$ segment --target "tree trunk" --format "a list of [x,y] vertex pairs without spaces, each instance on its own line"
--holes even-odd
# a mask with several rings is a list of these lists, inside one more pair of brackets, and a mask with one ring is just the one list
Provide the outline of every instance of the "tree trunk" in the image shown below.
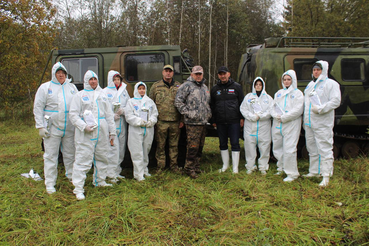
[[213,5],[211,0],[209,1],[210,5],[210,10],[209,27],[209,58],[209,65],[208,69],[209,77],[208,82],[209,80],[209,90],[210,90],[212,86],[211,79],[211,50],[212,34],[212,11]]
[[198,25],[198,63],[200,66],[201,62],[201,55],[200,57],[201,49],[201,0],[199,0],[198,3],[199,14]]
[[168,8],[169,10],[169,0],[167,0],[166,3],[166,9],[167,25],[167,44],[169,45],[171,44],[170,39],[170,33],[171,31],[169,23],[170,21],[169,15],[168,12],[169,14]]
[[229,1],[227,1],[227,10],[226,27],[226,32],[225,49],[225,60],[224,64],[227,68],[228,66],[228,37],[229,21]]
[[179,47],[181,44],[182,28],[183,19],[184,5],[184,1],[182,0],[181,13],[180,20],[180,24],[179,39]]
[[214,57],[214,69],[215,67],[213,77],[214,78],[213,83],[214,86],[216,82],[216,71],[217,67],[216,69],[217,65],[216,63],[217,61],[218,42],[218,39],[215,39],[216,44],[215,42]]

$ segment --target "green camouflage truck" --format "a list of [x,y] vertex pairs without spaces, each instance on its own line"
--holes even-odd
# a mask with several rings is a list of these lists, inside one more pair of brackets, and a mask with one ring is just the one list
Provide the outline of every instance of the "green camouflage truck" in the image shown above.
[[[66,68],[68,72],[68,76],[79,90],[83,89],[83,78],[87,70],[92,70],[98,75],[101,88],[107,87],[107,78],[109,70],[114,70],[120,72],[124,81],[127,85],[127,90],[131,97],[133,96],[133,90],[135,83],[140,81],[145,82],[148,87],[147,95],[152,84],[156,81],[162,79],[162,70],[165,65],[169,64],[173,66],[174,70],[174,78],[176,81],[183,82],[190,76],[192,66],[193,66],[191,57],[186,49],[182,51],[178,45],[162,45],[158,46],[143,46],[121,47],[97,48],[76,49],[66,50],[51,50],[49,59],[44,72],[39,83],[43,82],[45,72],[56,62],[61,62]],[[183,131],[181,135],[180,144],[179,163],[183,165],[185,157],[184,157],[186,149],[185,132]],[[155,165],[156,161],[154,157],[155,140],[150,155],[150,165]],[[124,162],[124,166],[131,166],[130,156],[127,150]]]
[[[266,84],[267,92],[273,97],[275,92],[282,88],[281,83],[281,75],[289,69],[295,70],[297,75],[299,89],[303,92],[305,88],[312,78],[312,65],[319,60],[326,60],[329,64],[329,77],[337,81],[340,85],[342,96],[340,107],[335,110],[336,115],[334,131],[335,135],[334,153],[336,158],[340,155],[347,157],[354,157],[360,154],[369,154],[369,135],[367,135],[369,123],[369,38],[345,38],[301,37],[275,37],[266,39],[263,44],[253,45],[249,45],[241,58],[238,71],[238,80],[242,85],[245,93],[250,93],[253,80],[258,76],[264,78]],[[302,135],[298,147],[303,157],[307,157],[307,153],[302,131]]]
[[[146,83],[149,88],[156,81],[162,79],[162,68],[167,64],[173,65],[174,71],[174,79],[180,82],[184,81],[190,76],[191,58],[186,50],[182,51],[178,45],[163,45],[159,46],[143,46],[121,47],[99,48],[74,49],[68,50],[51,50],[49,61],[45,69],[47,69],[51,61],[51,65],[57,62],[61,62],[67,69],[70,77],[79,90],[83,89],[83,79],[84,75],[87,70],[92,70],[98,75],[100,87],[105,88],[107,85],[107,75],[110,70],[114,70],[120,72],[127,87],[128,92],[132,96],[135,83],[141,81]],[[40,83],[44,79],[42,77]]]

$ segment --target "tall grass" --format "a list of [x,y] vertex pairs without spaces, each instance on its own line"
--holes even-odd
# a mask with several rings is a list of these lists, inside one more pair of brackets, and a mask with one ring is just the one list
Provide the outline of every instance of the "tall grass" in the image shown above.
[[[301,178],[291,183],[283,183],[282,177],[272,175],[275,171],[275,163],[271,163],[270,170],[266,177],[256,173],[247,176],[244,167],[245,159],[241,157],[240,172],[237,176],[228,171],[220,174],[217,170],[222,167],[216,138],[207,138],[201,165],[206,172],[195,180],[168,172],[153,176],[140,183],[132,179],[132,169],[126,167],[123,172],[127,179],[111,188],[93,187],[90,172],[86,184],[86,200],[78,202],[72,192],[73,186],[64,175],[64,169],[59,167],[59,175],[56,187],[57,192],[52,195],[47,195],[43,181],[38,182],[19,176],[33,168],[43,176],[43,163],[39,137],[32,121],[20,122],[10,121],[0,122],[0,164],[1,168],[0,183],[0,244],[21,245],[306,245],[368,245],[369,237],[369,173],[368,168],[369,160],[363,157],[352,160],[336,160],[335,165],[335,173],[327,188],[318,188],[319,178],[309,179]],[[299,169],[302,175],[309,170],[307,161],[299,160]]]

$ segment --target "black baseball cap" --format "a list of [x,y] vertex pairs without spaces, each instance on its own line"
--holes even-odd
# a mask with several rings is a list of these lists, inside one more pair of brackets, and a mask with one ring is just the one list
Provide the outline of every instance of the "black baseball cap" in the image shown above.
[[224,66],[220,66],[222,67],[219,67],[218,72],[218,74],[224,72],[225,73],[229,72],[228,68]]

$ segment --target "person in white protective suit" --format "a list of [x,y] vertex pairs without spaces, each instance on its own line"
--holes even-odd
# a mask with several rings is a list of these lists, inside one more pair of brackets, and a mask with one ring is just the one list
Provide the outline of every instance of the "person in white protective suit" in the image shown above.
[[253,81],[252,93],[248,93],[245,97],[240,107],[240,110],[245,119],[244,128],[244,143],[246,159],[246,164],[247,174],[250,174],[257,169],[255,164],[257,156],[256,146],[258,148],[260,153],[260,157],[258,160],[258,165],[262,175],[266,175],[269,165],[271,137],[271,120],[270,109],[274,100],[266,93],[264,80],[260,77],[258,77]]
[[44,139],[44,171],[46,190],[50,195],[56,191],[55,187],[57,178],[57,171],[59,148],[63,155],[63,161],[66,170],[65,175],[70,181],[72,178],[73,166],[75,149],[74,144],[74,128],[69,119],[69,109],[72,98],[78,91],[76,87],[70,80],[66,78],[67,72],[66,68],[58,61],[52,68],[52,80],[41,85],[38,89],[35,98],[33,110],[37,129],[39,129],[39,135]]
[[111,70],[108,74],[108,86],[103,90],[106,94],[109,101],[112,109],[114,113],[114,117],[116,128],[117,136],[114,140],[114,145],[108,145],[108,154],[109,163],[107,169],[107,177],[111,178],[111,182],[116,183],[118,178],[124,178],[124,176],[120,175],[122,169],[120,165],[123,161],[126,149],[127,137],[127,125],[124,114],[124,109],[130,97],[126,89],[126,84],[122,82],[122,78],[119,72]]
[[125,110],[125,114],[126,120],[129,125],[128,138],[128,146],[133,164],[133,175],[136,180],[140,181],[145,180],[144,176],[151,176],[148,171],[148,167],[149,159],[148,155],[152,145],[154,134],[154,126],[157,122],[158,112],[157,108],[153,100],[146,95],[146,85],[142,82],[137,82],[134,88],[134,97],[128,100]]
[[309,169],[309,173],[303,177],[310,177],[323,176],[323,180],[319,185],[323,187],[328,185],[329,181],[329,177],[333,175],[333,163],[334,159],[333,152],[333,130],[335,115],[334,110],[340,105],[341,99],[340,85],[335,81],[328,78],[328,62],[320,60],[313,65],[313,79],[307,86],[304,91],[305,97],[304,120],[303,126],[305,130],[306,146],[309,153],[309,160],[310,164]]
[[278,161],[277,164],[277,171],[276,175],[281,175],[284,171],[288,176],[282,181],[290,182],[298,178],[299,174],[297,164],[297,146],[301,130],[302,117],[304,101],[303,93],[297,88],[297,78],[294,70],[288,70],[282,75],[281,80],[283,88],[276,92],[274,96],[274,104],[271,110],[271,114],[273,118],[272,136],[273,146],[273,154]]
[[106,149],[110,141],[114,141],[116,133],[116,128],[112,109],[106,95],[98,84],[98,77],[93,71],[89,70],[84,74],[84,90],[78,92],[73,98],[70,109],[70,119],[72,123],[76,128],[75,133],[75,143],[76,149],[73,173],[73,184],[75,188],[73,192],[79,201],[85,199],[84,192],[84,185],[87,173],[91,168],[92,163],[94,167],[93,182],[93,186],[112,186],[105,182],[106,174],[106,170],[108,163],[108,157],[106,153]]

